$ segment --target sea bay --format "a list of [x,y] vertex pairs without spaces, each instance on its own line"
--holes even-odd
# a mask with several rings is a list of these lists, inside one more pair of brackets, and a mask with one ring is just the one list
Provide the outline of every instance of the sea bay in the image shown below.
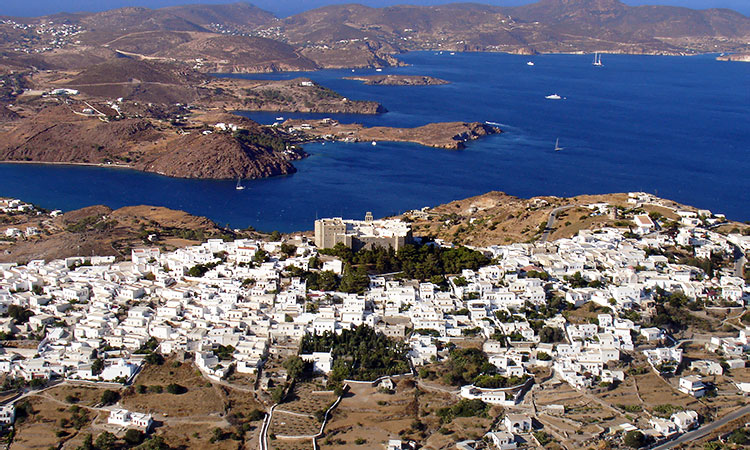
[[[487,121],[499,123],[506,133],[469,143],[465,150],[451,151],[398,143],[317,143],[304,146],[310,157],[294,163],[300,172],[289,176],[244,182],[247,189],[237,192],[234,180],[218,181],[176,179],[124,169],[26,164],[0,164],[0,195],[21,198],[48,208],[73,209],[100,203],[113,207],[140,204],[165,206],[208,217],[222,225],[284,231],[311,229],[314,218],[330,216],[361,217],[369,210],[379,217],[497,190],[524,197],[539,195],[568,196],[593,193],[644,191],[720,213],[737,220],[750,220],[750,64],[717,62],[713,56],[680,57],[604,55],[604,67],[591,66],[591,55],[550,55],[524,56],[497,54],[417,52],[400,56],[408,67],[385,69],[383,73],[428,75],[451,81],[450,85],[421,87],[367,86],[341,77],[352,75],[351,69],[242,76],[249,78],[279,78],[308,77],[352,99],[376,100],[390,111],[377,116],[271,113],[242,113],[260,122],[272,124],[279,115],[288,118],[334,117],[343,122],[409,127],[444,121]],[[551,101],[544,97],[555,92],[564,99]],[[375,70],[355,70],[355,75],[375,74]],[[557,138],[564,151],[553,151]]]

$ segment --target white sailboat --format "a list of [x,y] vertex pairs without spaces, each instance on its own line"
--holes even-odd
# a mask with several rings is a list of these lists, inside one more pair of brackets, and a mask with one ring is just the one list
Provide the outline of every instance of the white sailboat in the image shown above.
[[244,190],[245,188],[241,183],[241,178],[238,177],[236,186],[236,190]]
[[560,151],[564,149],[564,148],[559,146],[559,136],[556,141],[555,147],[554,150],[556,151]]
[[601,55],[599,52],[595,52],[594,59],[592,65],[597,66],[603,66],[601,59]]

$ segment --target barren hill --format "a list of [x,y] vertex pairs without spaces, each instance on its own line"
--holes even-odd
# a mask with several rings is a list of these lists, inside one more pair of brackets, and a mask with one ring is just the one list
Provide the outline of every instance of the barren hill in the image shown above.
[[145,83],[184,84],[202,81],[203,77],[191,71],[176,65],[150,61],[145,61],[134,58],[119,57],[85,69],[70,80],[68,84],[75,85],[125,83]]
[[436,6],[418,6],[402,5],[383,8],[370,8],[359,5],[334,5],[310,11],[282,20],[282,32],[292,43],[306,43],[361,39],[374,40],[401,50],[453,50],[464,51],[481,50],[519,52],[543,51],[548,52],[590,51],[594,50],[633,53],[669,53],[714,51],[709,42],[723,49],[744,48],[750,35],[750,19],[738,13],[727,10],[692,10],[687,8],[660,6],[630,7],[617,0],[542,0],[533,4],[517,7],[497,7],[485,5],[459,3]]
[[[549,232],[548,241],[573,237],[582,229],[597,229],[608,226],[628,229],[632,224],[634,205],[628,202],[628,194],[615,194],[588,195],[566,198],[547,196],[527,199],[515,197],[501,192],[490,192],[481,195],[456,201],[404,215],[412,221],[415,235],[436,237],[455,243],[478,246],[501,245],[517,242],[532,242],[542,238],[552,212],[557,208],[556,217]],[[673,209],[695,210],[695,208],[664,199],[658,199],[659,204],[645,204],[636,209],[642,212],[655,213],[671,220],[679,220]],[[602,214],[587,205],[606,203],[618,207],[616,214]]]
[[[167,249],[191,245],[205,238],[223,236],[230,232],[219,227],[211,220],[186,213],[161,207],[145,206],[131,206],[114,210],[101,204],[68,212],[49,221],[47,216],[26,215],[0,216],[4,224],[12,226],[35,226],[47,231],[39,236],[4,245],[0,251],[0,262],[25,262],[37,259],[51,260],[76,256],[89,255],[115,256],[119,259],[126,259],[130,257],[130,249],[145,246],[159,245]],[[154,241],[148,241],[148,236],[152,237]]]
[[198,70],[211,73],[222,72],[231,72],[235,73],[285,71],[312,70],[319,67],[312,61],[301,55],[292,47],[287,44],[277,41],[259,37],[207,34],[203,34],[169,49],[158,52],[155,56],[174,59],[186,62],[200,60],[194,67]]
[[193,34],[188,32],[170,31],[158,30],[160,31],[149,31],[132,33],[122,36],[107,43],[106,46],[114,50],[124,52],[147,56],[170,49],[190,41],[193,39]]
[[244,129],[240,132],[202,132],[206,129],[201,127],[187,132],[145,119],[125,119],[109,122],[76,114],[66,106],[47,107],[34,117],[19,120],[11,130],[0,134],[0,160],[98,164],[105,165],[115,163],[137,169],[176,177],[195,178],[259,178],[296,172],[290,161],[303,157],[302,150],[288,149],[285,139],[273,130],[259,126],[248,119],[233,117],[233,121]]
[[179,64],[140,60],[135,58],[118,57],[87,68],[70,78],[54,84],[75,89],[85,93],[90,96],[112,99],[121,98],[135,101],[168,104],[192,102],[209,94],[207,89],[199,87],[207,80],[204,76],[191,70],[187,67]]
[[246,2],[238,2],[229,4],[209,5],[198,4],[170,7],[162,9],[165,11],[208,29],[220,31],[248,31],[271,23],[277,19],[273,14]]
[[111,10],[89,15],[80,19],[80,24],[89,32],[83,36],[83,40],[88,43],[106,44],[109,38],[135,32],[166,30],[171,31],[207,31],[206,29],[196,24],[163,9],[152,9],[140,7],[129,7]]

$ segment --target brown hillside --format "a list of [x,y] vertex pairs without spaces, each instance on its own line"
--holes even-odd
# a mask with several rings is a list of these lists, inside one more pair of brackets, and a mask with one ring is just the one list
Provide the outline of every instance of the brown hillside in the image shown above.
[[189,41],[193,39],[192,34],[188,32],[164,31],[144,31],[146,32],[131,33],[109,42],[107,46],[114,50],[143,55],[151,55],[158,52],[167,50]]
[[594,50],[633,53],[677,53],[687,51],[715,51],[707,46],[709,41],[721,48],[745,47],[750,33],[750,18],[729,10],[693,10],[679,7],[651,6],[630,7],[616,0],[542,0],[533,4],[511,8],[472,4],[451,4],[435,6],[418,6],[402,5],[383,8],[370,8],[358,5],[334,5],[310,11],[282,20],[282,32],[290,41],[304,45],[314,42],[327,42],[336,38],[349,40],[369,38],[369,42],[385,43],[402,50],[487,50],[517,52],[547,51],[551,52],[590,51]]
[[9,122],[14,121],[20,119],[20,116],[16,113],[8,108],[8,107],[4,105],[0,105],[0,122]]
[[193,40],[179,45],[171,49],[159,52],[156,56],[194,62],[199,57],[203,62],[195,67],[205,72],[257,72],[311,70],[318,67],[315,63],[297,53],[294,48],[281,42],[263,38],[247,36],[213,35],[201,35]]
[[[16,215],[10,218],[0,213],[0,218],[6,219],[14,226],[35,226],[46,231],[37,236],[6,244],[0,248],[0,262],[14,262],[23,263],[37,259],[51,260],[77,256],[115,256],[119,259],[129,259],[131,248],[156,245],[168,250],[197,243],[186,238],[221,236],[227,232],[208,219],[183,212],[160,207],[146,206],[133,206],[114,210],[101,204],[68,212],[52,220],[48,216],[24,215]],[[153,241],[146,241],[148,235],[154,237]]]
[[127,7],[98,13],[82,18],[80,22],[88,31],[103,31],[113,33],[121,33],[162,30],[177,31],[207,31],[198,25],[163,9],[152,9],[140,7]]
[[276,17],[271,13],[245,2],[237,2],[237,3],[213,5],[202,5],[198,4],[179,6],[164,8],[163,10],[188,21],[197,24],[206,28],[212,28],[217,24],[221,24],[222,26],[242,31],[251,30],[257,27],[269,24],[276,20]]
[[3,134],[2,144],[0,144],[0,159],[24,161],[103,163],[108,159],[131,150],[136,150],[138,146],[148,145],[161,136],[149,121],[141,119],[128,119],[111,123],[105,123],[98,120],[74,115],[64,106],[44,108],[35,118],[19,121],[17,126],[11,131]]
[[89,67],[70,80],[69,85],[107,84],[112,83],[151,83],[174,84],[192,83],[202,80],[201,76],[191,71],[172,64],[141,60],[134,58],[119,57],[100,64]]
[[218,133],[207,135],[193,133],[170,141],[159,151],[145,156],[134,166],[139,169],[175,177],[190,178],[214,178],[221,179],[244,178],[261,178],[294,173],[296,170],[291,162],[266,148],[244,144],[228,134]]
[[[17,121],[11,129],[0,134],[0,160],[101,164],[117,163],[137,169],[176,177],[195,178],[259,178],[292,173],[296,171],[290,161],[301,157],[305,154],[298,150],[287,151],[284,137],[276,136],[275,131],[261,127],[248,119],[234,118],[232,122],[245,127],[247,138],[241,139],[231,133],[203,133],[204,127],[195,127],[186,132],[144,119],[135,118],[104,122],[96,118],[77,115],[65,105],[44,108],[38,115]],[[225,115],[216,119],[228,119]]]

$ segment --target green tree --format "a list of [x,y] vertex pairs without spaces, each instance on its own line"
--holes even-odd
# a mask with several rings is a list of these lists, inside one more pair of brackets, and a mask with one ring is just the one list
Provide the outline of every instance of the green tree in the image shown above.
[[361,325],[352,330],[344,330],[339,334],[328,332],[321,334],[308,334],[303,337],[300,347],[300,353],[305,354],[331,351],[334,358],[334,363],[329,378],[329,387],[336,387],[343,379],[372,380],[384,375],[394,375],[408,372],[409,368],[406,357],[407,352],[406,345],[402,342],[388,337],[365,325]]
[[115,435],[109,432],[105,431],[98,436],[95,442],[95,447],[100,450],[111,450],[115,448],[117,439]]
[[262,249],[258,249],[254,255],[252,259],[253,263],[260,264],[266,262],[269,258],[269,257],[268,253],[264,250]]
[[167,385],[166,390],[169,394],[178,395],[179,395],[183,394],[187,392],[187,388],[178,384],[174,383],[171,383]]
[[153,365],[162,365],[165,361],[163,356],[161,354],[157,353],[153,352],[155,353],[149,353],[144,359],[146,363]]
[[137,450],[169,450],[170,446],[166,443],[163,437],[159,436],[154,436],[149,439],[139,446],[138,445]]
[[297,248],[295,245],[284,243],[282,243],[280,248],[281,252],[290,257],[294,255],[296,252]]
[[101,398],[100,402],[104,405],[110,405],[115,403],[120,400],[120,395],[118,392],[108,389],[103,392]]
[[453,281],[454,285],[458,287],[464,287],[468,285],[468,281],[463,276],[459,276],[453,279]]
[[95,375],[100,375],[104,368],[104,361],[102,358],[98,358],[92,363],[91,370],[92,374]]
[[729,443],[736,444],[744,446],[750,444],[750,433],[745,429],[737,429],[731,433],[727,440]]
[[29,318],[35,314],[33,312],[20,306],[16,305],[9,305],[7,312],[8,316],[12,318],[19,324],[24,324],[28,322]]
[[645,435],[641,432],[636,430],[631,430],[633,431],[628,431],[625,435],[623,440],[624,444],[632,448],[640,449],[646,445],[646,439]]
[[94,450],[93,439],[91,434],[86,434],[84,437],[83,442],[78,448],[78,450]]
[[565,335],[562,329],[554,327],[544,326],[539,333],[540,341],[543,343],[550,343],[561,342],[565,340]]
[[363,267],[359,267],[355,270],[351,265],[347,264],[344,271],[339,288],[340,291],[350,293],[364,293],[369,286],[370,282],[366,269]]
[[142,443],[145,437],[144,433],[138,430],[132,428],[127,430],[124,436],[124,441],[133,446],[138,445]]
[[284,361],[283,366],[287,371],[288,374],[291,379],[299,379],[304,373],[306,368],[306,364],[304,360],[298,356],[293,356],[288,358]]

